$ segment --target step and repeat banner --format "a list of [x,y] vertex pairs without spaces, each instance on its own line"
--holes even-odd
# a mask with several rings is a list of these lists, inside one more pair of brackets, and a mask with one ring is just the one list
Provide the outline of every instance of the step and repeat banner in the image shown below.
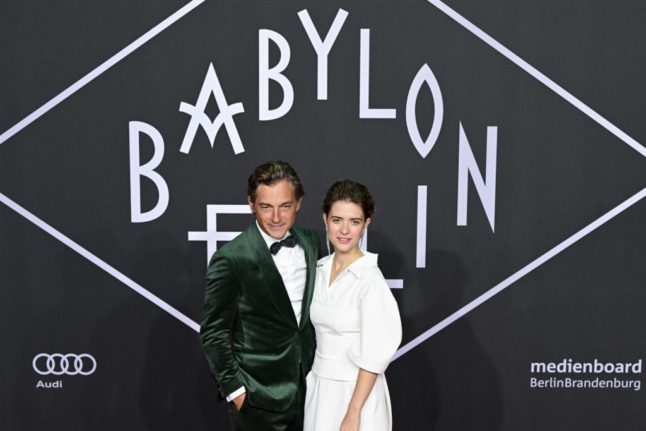
[[246,179],[255,167],[266,160],[285,159],[299,172],[306,191],[297,222],[323,232],[320,210],[324,192],[337,179],[350,178],[368,185],[378,205],[365,246],[376,254],[400,308],[404,340],[387,372],[396,430],[645,430],[646,318],[646,146],[646,108],[644,3],[640,1],[428,0],[343,1],[171,0],[37,2],[30,0],[0,5],[1,66],[0,71],[0,320],[0,428],[8,430],[229,430],[229,421],[204,357],[198,337],[208,257],[252,221],[246,202]]

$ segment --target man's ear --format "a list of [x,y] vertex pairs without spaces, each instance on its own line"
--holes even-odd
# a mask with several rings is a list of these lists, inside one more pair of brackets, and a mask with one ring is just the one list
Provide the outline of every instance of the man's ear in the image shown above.
[[255,213],[253,206],[253,201],[252,201],[250,196],[247,196],[247,201],[249,205],[252,212],[252,213],[256,214]]
[[302,201],[303,198],[302,197],[297,201],[296,206],[296,211],[299,211]]

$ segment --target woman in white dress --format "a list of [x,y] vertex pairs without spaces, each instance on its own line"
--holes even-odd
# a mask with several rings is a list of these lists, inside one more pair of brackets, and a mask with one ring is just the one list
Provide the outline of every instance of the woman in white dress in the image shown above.
[[334,246],[334,253],[318,261],[316,281],[310,313],[316,332],[317,347],[313,367],[306,380],[307,386],[304,422],[304,431],[392,431],[392,419],[389,393],[384,373],[401,341],[401,323],[397,304],[377,264],[377,255],[360,250],[360,243],[374,211],[374,202],[366,187],[353,181],[345,180],[334,183],[328,191],[323,204],[323,217],[329,242]]

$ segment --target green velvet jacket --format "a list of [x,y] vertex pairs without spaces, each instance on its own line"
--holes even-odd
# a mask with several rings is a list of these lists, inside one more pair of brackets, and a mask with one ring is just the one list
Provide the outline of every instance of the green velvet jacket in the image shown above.
[[314,285],[319,246],[318,236],[315,231],[295,226],[290,229],[304,249],[307,265],[307,275],[302,307],[301,322],[297,323],[285,286],[255,222],[251,226],[216,252],[211,259],[207,272],[207,284],[200,336],[212,371],[219,383],[223,394],[227,395],[242,386],[247,390],[245,403],[271,411],[285,411],[292,405],[301,375],[305,376],[311,368],[315,349],[315,337],[309,314]]

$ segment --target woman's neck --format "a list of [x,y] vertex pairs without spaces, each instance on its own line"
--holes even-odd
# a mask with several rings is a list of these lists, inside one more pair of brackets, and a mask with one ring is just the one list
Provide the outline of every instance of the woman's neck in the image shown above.
[[363,254],[358,247],[354,249],[342,254],[335,252],[332,264],[333,268],[337,273],[341,271],[346,268],[363,255]]

